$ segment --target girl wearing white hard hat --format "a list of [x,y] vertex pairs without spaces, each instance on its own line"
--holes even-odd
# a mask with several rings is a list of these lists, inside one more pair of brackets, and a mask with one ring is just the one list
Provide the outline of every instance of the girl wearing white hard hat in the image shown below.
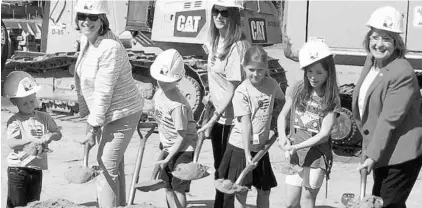
[[[232,98],[236,87],[242,80],[242,73],[241,64],[242,58],[249,44],[242,33],[240,11],[243,7],[241,1],[229,0],[215,0],[211,12],[211,20],[209,34],[209,39],[206,45],[208,53],[208,68],[209,94],[206,98],[206,102],[210,101],[215,108],[215,112],[209,122],[203,126],[197,132],[205,131],[205,136],[211,138],[214,160],[214,168],[217,170],[220,164],[225,151],[230,131],[233,125],[233,120],[234,116],[232,102]],[[224,194],[216,190],[216,194],[214,207],[223,207],[224,199]],[[231,198],[229,201],[234,204],[234,196],[226,196]],[[218,170],[215,174],[215,179],[223,177],[218,175]]]
[[363,163],[359,166],[359,170],[366,170],[368,174],[373,171],[374,183],[372,194],[381,197],[384,202],[384,207],[393,207],[397,208],[406,207],[405,203],[417,178],[422,165],[422,118],[420,113],[421,97],[417,80],[413,68],[405,58],[406,48],[401,35],[403,31],[403,16],[398,10],[389,6],[376,9],[367,23],[369,30],[364,41],[364,47],[368,53],[361,75],[354,90],[352,106],[354,118],[360,128],[363,138]]
[[106,0],[78,0],[76,7],[76,14],[75,21],[77,29],[81,31],[81,50],[76,65],[74,74],[78,98],[80,115],[87,118],[88,131],[85,138],[79,139],[79,142],[91,148],[95,144],[97,138],[98,146],[97,162],[103,171],[96,181],[97,185],[97,197],[99,206],[103,208],[122,206],[126,206],[124,162],[123,156],[135,130],[141,114],[142,106],[142,100],[132,76],[132,68],[127,54],[124,47],[117,36],[110,31],[107,16],[108,5]]
[[[323,183],[324,177],[328,178],[332,165],[333,156],[332,154],[330,134],[336,118],[341,109],[339,93],[337,83],[335,65],[333,56],[327,44],[317,41],[310,41],[305,44],[299,52],[299,60],[301,68],[304,70],[304,79],[295,84],[293,88],[286,93],[286,102],[277,121],[279,137],[279,145],[285,152],[286,160],[303,168],[303,170],[295,174],[286,176],[285,183],[285,203],[286,207],[292,207],[313,208],[319,191]],[[285,130],[286,126],[286,122],[290,122],[290,133],[287,137]],[[290,120],[286,119],[290,112]]]

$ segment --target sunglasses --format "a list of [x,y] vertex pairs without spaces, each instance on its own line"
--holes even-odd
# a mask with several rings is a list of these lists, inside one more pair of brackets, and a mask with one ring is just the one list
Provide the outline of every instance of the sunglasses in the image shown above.
[[86,20],[87,17],[90,21],[94,21],[93,22],[98,20],[99,19],[99,15],[93,14],[78,13],[77,15],[77,19],[80,21],[82,21]]
[[219,10],[215,8],[212,9],[212,13],[214,16],[218,16],[219,13],[222,17],[223,17],[227,18],[229,15],[229,14],[228,10]]

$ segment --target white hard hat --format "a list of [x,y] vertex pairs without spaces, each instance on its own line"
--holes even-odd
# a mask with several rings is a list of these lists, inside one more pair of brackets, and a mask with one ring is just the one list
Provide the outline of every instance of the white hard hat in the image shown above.
[[108,12],[108,5],[107,0],[78,0],[76,7],[76,12],[90,14],[107,14]]
[[403,33],[403,16],[398,10],[393,7],[389,6],[385,6],[377,9],[372,13],[367,23],[366,24],[367,26],[379,29],[393,32],[398,33]]
[[245,8],[243,6],[243,0],[216,0],[214,1],[214,5],[216,5],[226,7],[236,7],[240,9],[241,9]]
[[304,44],[304,46],[300,49],[299,53],[299,57],[300,67],[303,68],[330,55],[332,55],[332,54],[328,46],[325,42],[319,41],[309,41]]
[[173,82],[177,81],[185,76],[185,72],[184,63],[183,59],[177,50],[173,49],[169,49],[165,51],[164,51],[157,56],[150,69],[150,73],[153,78],[159,81],[166,82]]
[[37,92],[42,88],[36,84],[35,81],[32,76],[25,72],[21,71],[14,71],[9,74],[6,78],[4,82],[4,92],[7,98],[12,98],[25,97],[29,95],[33,94]]

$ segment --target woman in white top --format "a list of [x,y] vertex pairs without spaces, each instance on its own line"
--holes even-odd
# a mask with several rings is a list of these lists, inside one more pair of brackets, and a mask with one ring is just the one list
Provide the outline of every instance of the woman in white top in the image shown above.
[[95,143],[97,138],[99,144],[97,158],[100,168],[104,170],[97,180],[97,193],[98,205],[103,208],[122,206],[126,206],[124,162],[123,156],[136,128],[142,109],[142,100],[132,76],[132,70],[127,53],[119,40],[109,29],[109,23],[106,16],[108,4],[105,0],[88,1],[79,0],[76,7],[76,17],[77,30],[81,30],[81,51],[77,61],[74,75],[79,104],[80,114],[83,117],[87,116],[88,130],[86,137],[79,142],[91,148]]
[[[212,143],[214,159],[214,169],[218,170],[227,145],[228,137],[233,124],[234,112],[233,114],[232,97],[237,86],[243,79],[241,65],[242,58],[246,50],[250,44],[245,39],[244,34],[242,34],[240,12],[243,7],[240,3],[233,0],[222,0],[215,3],[212,9],[212,14],[209,35],[209,40],[206,45],[208,50],[208,66],[209,98],[215,108],[215,112],[212,118],[197,132],[205,131],[205,136],[210,136]],[[223,207],[223,194],[217,190],[214,207]],[[216,170],[215,179],[220,178]]]

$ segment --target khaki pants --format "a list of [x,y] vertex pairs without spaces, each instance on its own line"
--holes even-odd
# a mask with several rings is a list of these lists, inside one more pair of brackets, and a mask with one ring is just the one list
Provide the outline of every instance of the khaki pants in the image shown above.
[[99,144],[97,158],[98,163],[101,169],[105,171],[99,175],[96,181],[98,206],[102,208],[108,208],[126,205],[126,189],[124,167],[124,154],[137,126],[140,118],[141,112],[136,113],[109,123],[104,126],[101,139],[98,143]]

